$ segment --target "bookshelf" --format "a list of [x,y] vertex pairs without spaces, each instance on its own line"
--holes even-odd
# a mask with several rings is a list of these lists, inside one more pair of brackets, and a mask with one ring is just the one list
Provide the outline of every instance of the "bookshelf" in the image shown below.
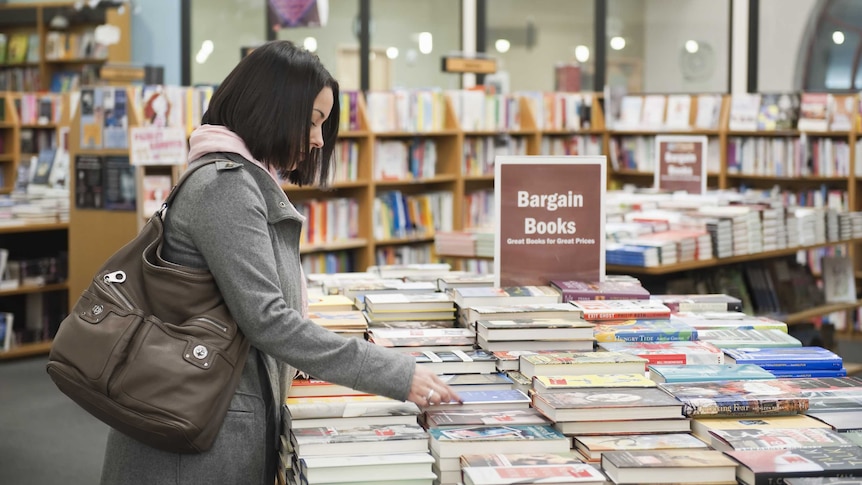
[[[0,64],[0,91],[67,91],[69,87],[61,88],[62,80],[68,80],[76,74],[81,84],[95,81],[99,76],[100,68],[109,63],[123,64],[131,62],[131,8],[127,2],[113,2],[109,5],[92,8],[85,6],[76,9],[75,2],[44,2],[0,5],[0,34],[5,35],[5,43],[1,47],[6,50],[12,42],[21,45],[24,50],[23,59],[6,57],[6,62]],[[120,34],[119,41],[113,45],[96,47],[94,39],[94,28],[105,24],[116,27]],[[64,18],[66,26],[56,23]]]

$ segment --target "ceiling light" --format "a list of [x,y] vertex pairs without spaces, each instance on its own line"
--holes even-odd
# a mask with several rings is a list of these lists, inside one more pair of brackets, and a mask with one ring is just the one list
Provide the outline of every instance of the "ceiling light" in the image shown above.
[[431,32],[421,32],[418,36],[419,51],[424,54],[430,54],[433,49],[433,38]]
[[699,45],[697,41],[693,40],[689,40],[685,42],[685,49],[688,53],[692,53],[693,54],[699,51]]
[[579,45],[575,47],[574,54],[577,61],[581,63],[584,63],[588,61],[590,57],[590,50],[587,46],[583,45]]
[[612,49],[617,50],[621,50],[626,46],[626,42],[624,38],[619,36],[615,36],[610,39],[610,45]]
[[388,58],[393,60],[397,58],[399,54],[399,52],[398,48],[393,46],[394,47],[388,47],[386,50],[386,55]]
[[500,53],[504,53],[508,52],[511,46],[510,42],[506,39],[497,39],[495,42],[495,49]]
[[303,45],[306,50],[310,52],[316,52],[318,45],[316,38],[309,36],[311,37],[306,37],[303,41]]
[[832,35],[832,39],[833,41],[836,45],[840,45],[844,43],[845,39],[845,34],[841,31],[834,31]]

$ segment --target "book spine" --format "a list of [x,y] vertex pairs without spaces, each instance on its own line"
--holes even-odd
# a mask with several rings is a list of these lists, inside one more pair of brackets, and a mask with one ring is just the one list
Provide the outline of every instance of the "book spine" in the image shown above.
[[773,416],[797,414],[808,410],[808,399],[754,400],[738,400],[730,399],[726,400],[694,399],[685,398],[683,402],[683,414],[688,417],[701,417],[708,416],[712,417],[759,416]]
[[642,319],[651,319],[668,318],[668,314],[656,314],[648,312],[634,310],[630,311],[622,310],[608,311],[610,310],[583,310],[583,318],[586,320],[619,320]]
[[692,341],[697,340],[697,334],[696,330],[689,331],[681,330],[680,331],[664,332],[649,331],[645,332],[630,331],[613,331],[602,334],[594,335],[598,341],[636,342],[655,342],[678,341]]

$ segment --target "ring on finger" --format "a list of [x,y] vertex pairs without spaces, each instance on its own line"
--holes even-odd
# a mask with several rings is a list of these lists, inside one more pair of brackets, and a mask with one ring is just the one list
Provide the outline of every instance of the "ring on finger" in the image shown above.
[[431,399],[435,392],[435,390],[434,389],[430,389],[428,394],[426,397],[426,401],[430,402]]

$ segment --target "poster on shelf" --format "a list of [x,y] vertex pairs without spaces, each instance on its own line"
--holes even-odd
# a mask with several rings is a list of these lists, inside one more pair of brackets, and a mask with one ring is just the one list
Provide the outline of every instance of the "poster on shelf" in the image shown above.
[[675,192],[680,191],[695,195],[700,195],[706,193],[707,187],[707,165],[708,137],[692,135],[660,135],[656,137],[654,185],[657,190]]
[[605,275],[605,224],[606,156],[497,156],[495,162],[495,281],[495,287],[546,285],[552,280],[568,280],[601,281]]
[[132,165],[180,165],[186,163],[187,151],[186,131],[181,127],[169,127],[145,126],[130,128],[130,157]]

